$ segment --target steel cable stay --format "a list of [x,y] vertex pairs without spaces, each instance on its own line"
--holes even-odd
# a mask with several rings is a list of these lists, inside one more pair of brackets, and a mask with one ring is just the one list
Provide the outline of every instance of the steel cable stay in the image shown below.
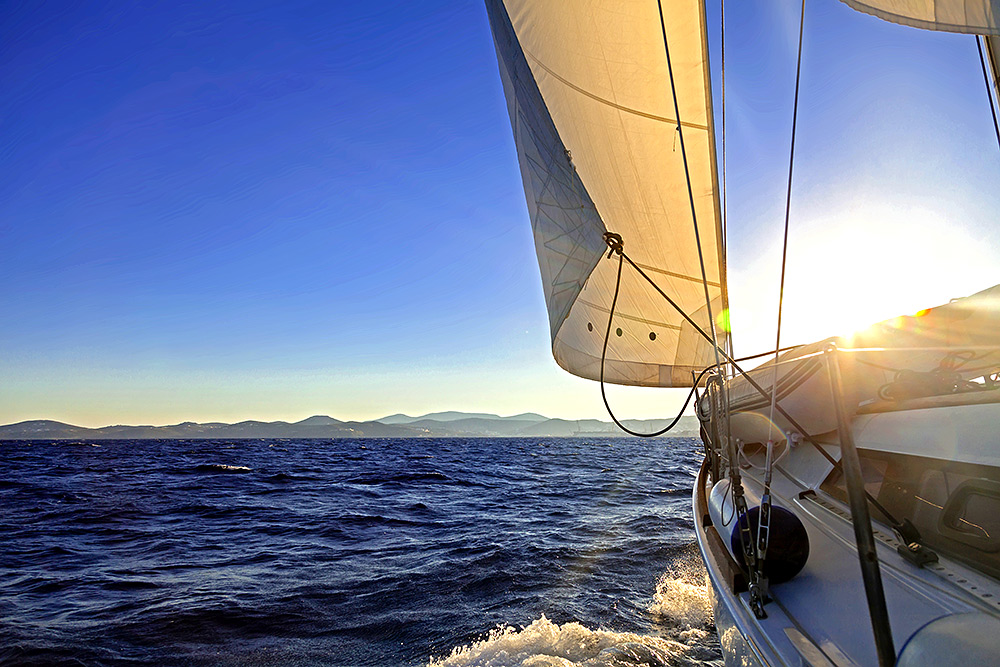
[[[663,289],[624,252],[622,236],[607,231],[604,235],[610,249],[609,258],[617,253],[621,262],[626,262],[634,268],[638,274],[648,282],[652,288],[690,324],[700,336],[710,341],[708,334],[672,299],[665,293]],[[775,410],[786,419],[794,430],[803,440],[811,445],[837,470],[841,470],[841,463],[832,457],[782,406],[780,400],[775,401]],[[767,352],[735,359],[723,352],[726,364],[732,366],[738,375],[742,377],[764,398],[770,401],[772,394],[758,383],[741,367],[740,362],[775,353],[771,351]],[[614,414],[606,398],[604,387],[604,369],[611,326],[609,324],[602,352],[600,380],[605,406],[616,425],[632,435],[639,437],[654,437],[663,433],[645,434],[628,430],[624,427]],[[895,519],[875,498],[868,494],[868,501],[887,519],[894,530],[905,529],[906,524]],[[621,275],[620,270],[609,316],[609,323],[613,321]],[[707,374],[718,369],[714,366],[709,366],[701,371],[696,377],[694,382],[695,388]],[[787,351],[795,347],[786,347],[778,351]]]
[[[724,433],[721,438],[728,449],[730,461],[737,460],[729,430],[728,407],[728,398],[726,384],[726,374],[721,361],[721,357],[732,358],[729,354],[720,348],[708,285],[708,280],[689,167],[676,87],[662,2],[657,1],[672,100],[678,124],[678,130],[687,191],[704,291],[706,312],[708,317],[710,335],[709,339],[713,348],[721,404]],[[757,561],[748,527],[741,523],[740,538],[746,560],[750,567],[751,606],[758,617],[765,617],[757,572]],[[729,465],[729,472],[734,491],[734,499],[737,510],[741,515],[747,510],[738,466]],[[723,265],[720,271],[720,277],[723,281],[723,297],[725,296],[724,275],[725,244],[718,250],[722,253]]]
[[[728,266],[728,200],[726,126],[727,113],[726,100],[726,33],[725,0],[720,0],[720,15],[721,77],[721,134],[720,138],[722,158],[721,181],[721,194],[722,250],[722,260],[723,266]],[[729,345],[729,352],[734,354],[734,347],[732,337],[731,327],[727,326],[727,338]],[[725,320],[728,321],[728,314]]]
[[[721,438],[727,449],[730,461],[729,472],[736,510],[739,516],[748,516],[747,522],[738,520],[741,545],[749,571],[750,604],[757,618],[765,618],[764,601],[766,597],[766,581],[762,573],[762,563],[749,528],[749,517],[738,464],[738,456],[731,437],[728,412],[729,405],[725,370],[720,359],[720,349],[708,286],[708,280],[693,194],[689,165],[686,153],[683,128],[680,122],[680,112],[670,53],[669,43],[661,1],[657,0],[665,54],[675,114],[678,121],[678,130],[687,189],[704,291],[705,303],[714,355],[721,408],[720,418],[724,431]],[[725,241],[720,249],[723,261],[722,278],[725,271],[724,264],[726,253]],[[725,351],[721,351],[724,357],[732,359]],[[758,526],[758,535],[762,531]]]
[[766,597],[768,582],[763,570],[769,544],[772,497],[771,493],[774,459],[774,440],[773,436],[774,418],[777,395],[778,367],[778,357],[781,346],[781,331],[783,307],[783,300],[786,275],[794,160],[801,72],[805,6],[805,0],[801,3],[791,132],[783,231],[781,268],[779,286],[776,333],[770,410],[764,470],[763,489],[759,506],[756,544],[758,575],[762,583],[761,595]]
[[719,347],[708,287],[708,280],[697,217],[695,202],[686,150],[683,126],[677,96],[677,89],[675,84],[664,15],[662,3],[658,0],[658,8],[670,85],[671,96],[674,108],[683,165],[690,209],[692,217],[694,235],[697,249],[711,337],[716,359],[716,365],[721,366],[719,354]]

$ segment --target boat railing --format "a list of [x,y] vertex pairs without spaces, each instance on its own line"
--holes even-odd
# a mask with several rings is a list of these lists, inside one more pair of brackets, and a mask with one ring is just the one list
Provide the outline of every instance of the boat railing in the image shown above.
[[[843,473],[874,640],[881,665],[895,664],[895,652],[868,504],[874,501],[865,489],[860,460],[852,432],[851,420],[868,405],[874,405],[877,398],[892,399],[900,406],[908,399],[935,397],[933,382],[921,388],[918,383],[911,383],[910,390],[930,392],[923,396],[906,396],[907,385],[901,383],[898,396],[885,395],[884,388],[899,380],[885,381],[891,375],[898,378],[907,374],[948,375],[947,382],[940,383],[938,390],[949,389],[956,397],[945,402],[986,402],[984,392],[1000,389],[1000,346],[962,345],[911,347],[838,347],[834,339],[811,350],[794,352],[745,372],[732,362],[735,375],[726,379],[730,389],[721,396],[732,399],[732,390],[743,382],[745,404],[761,411],[771,408],[771,423],[780,416],[790,433],[811,444]],[[802,405],[812,408],[822,404],[831,406],[840,458],[836,461],[818,442],[814,433],[832,430],[808,431],[789,411],[809,413]],[[719,412],[713,399],[710,410],[712,449],[720,458],[728,459],[730,472],[734,467],[732,438],[719,438],[720,432],[730,433],[729,423],[720,429],[716,417],[729,420],[739,409],[730,402]],[[804,399],[793,395],[795,391],[811,391]],[[845,384],[845,366],[850,376],[850,384]],[[826,418],[829,427],[830,410],[826,409]],[[1000,399],[1000,391],[990,396]],[[970,400],[963,395],[979,395]],[[982,377],[982,383],[969,382]]]

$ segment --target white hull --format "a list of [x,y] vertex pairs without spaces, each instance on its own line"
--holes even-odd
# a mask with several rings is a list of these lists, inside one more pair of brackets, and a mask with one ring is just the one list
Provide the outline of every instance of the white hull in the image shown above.
[[708,573],[714,621],[727,667],[754,667],[759,665],[778,664],[772,652],[764,653],[760,647],[768,645],[759,629],[746,614],[748,610],[737,595],[731,593],[731,587],[725,583],[725,563],[721,562],[718,546],[713,550],[709,543],[709,536],[706,532],[706,528],[698,518],[699,501],[698,496],[706,481],[704,475],[700,475],[694,490],[695,526],[698,545]]

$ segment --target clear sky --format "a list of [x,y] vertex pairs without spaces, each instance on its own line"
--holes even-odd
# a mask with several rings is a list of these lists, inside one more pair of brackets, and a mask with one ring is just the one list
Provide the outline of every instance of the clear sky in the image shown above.
[[[551,359],[547,321],[520,180],[485,10],[478,1],[393,3],[317,2],[19,4],[0,12],[0,423],[47,417],[82,425],[254,419],[297,420],[316,413],[354,420],[452,409],[507,414],[531,411],[562,418],[604,418],[597,385],[565,374]],[[810,0],[807,17],[794,198],[785,342],[806,342],[1000,283],[1000,161],[973,37],[918,32],[857,14],[834,0]],[[797,2],[728,2],[727,77],[731,291],[737,353],[759,352],[771,342],[794,73]],[[667,417],[677,409],[684,392],[616,389],[611,398],[624,417]],[[713,57],[718,65],[718,6],[709,3]]]

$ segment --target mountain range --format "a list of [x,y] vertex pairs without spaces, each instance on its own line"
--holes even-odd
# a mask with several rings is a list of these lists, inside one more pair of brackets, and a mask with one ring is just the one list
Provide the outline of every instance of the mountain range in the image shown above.
[[[245,421],[231,424],[217,422],[203,423],[187,422],[164,426],[136,425],[116,425],[97,428],[87,428],[50,420],[33,420],[0,426],[0,440],[164,439],[317,438],[481,437],[566,437],[583,436],[606,437],[627,435],[612,423],[598,420],[574,420],[552,419],[531,412],[507,417],[484,413],[465,413],[452,411],[427,414],[416,417],[398,414],[371,421],[342,421],[328,416],[318,415],[294,423],[284,422]],[[697,437],[699,428],[696,417],[685,416],[668,435],[678,437]],[[665,427],[669,420],[624,420],[624,424],[633,431],[650,432]]]

